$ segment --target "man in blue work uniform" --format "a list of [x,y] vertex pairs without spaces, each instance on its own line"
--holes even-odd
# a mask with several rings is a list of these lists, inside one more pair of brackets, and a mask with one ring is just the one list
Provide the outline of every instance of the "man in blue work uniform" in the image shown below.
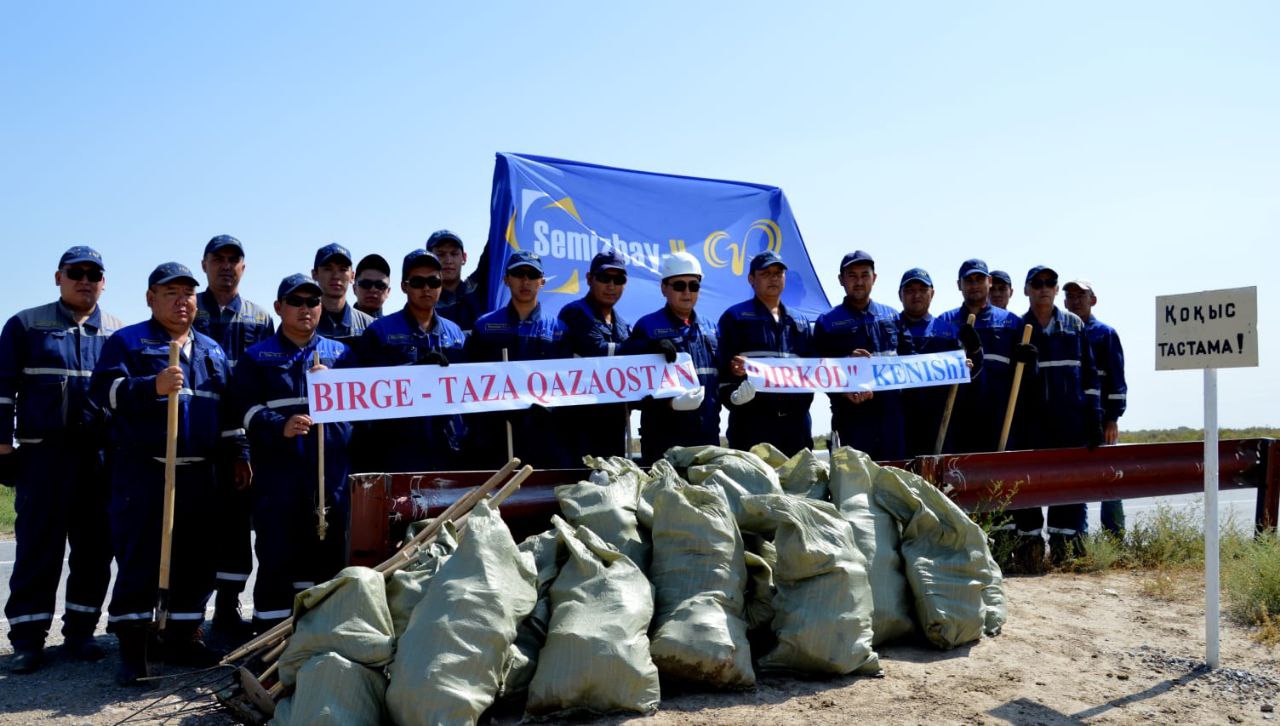
[[661,458],[668,449],[675,446],[719,445],[719,373],[720,359],[717,327],[714,323],[699,316],[694,310],[700,294],[702,275],[700,262],[688,252],[677,252],[664,258],[660,266],[661,291],[666,301],[664,308],[639,318],[623,348],[624,355],[661,353],[669,364],[675,362],[679,352],[689,353],[702,387],[695,391],[666,400],[652,399],[643,403],[641,414],[641,460],[646,466]]
[[9,319],[0,335],[0,482],[17,488],[15,500],[17,549],[5,611],[14,652],[11,671],[30,674],[43,664],[43,645],[52,623],[64,552],[70,543],[63,629],[65,652],[76,659],[97,661],[105,654],[92,638],[110,577],[110,549],[104,544],[109,535],[103,450],[105,442],[105,421],[101,411],[88,399],[89,377],[107,338],[124,325],[97,305],[105,286],[102,256],[90,247],[74,246],[61,256],[54,279],[60,293],[58,301],[22,311]]
[[321,313],[321,288],[315,280],[299,273],[285,277],[278,286],[275,309],[281,320],[280,332],[247,350],[235,369],[236,409],[250,442],[255,473],[253,492],[254,518],[259,523],[255,547],[260,565],[253,594],[255,631],[263,632],[290,616],[295,593],[331,578],[343,566],[348,502],[346,484],[351,424],[335,421],[323,425],[325,444],[325,539],[318,537],[318,443],[308,405],[306,372],[347,365],[349,356],[348,346],[315,333]]
[[354,278],[351,253],[339,243],[332,243],[319,249],[316,254],[311,275],[321,285],[323,309],[317,332],[327,337],[347,341],[358,338],[373,321],[372,317],[348,304],[347,295]]
[[[1084,321],[1098,371],[1103,415],[1103,445],[1115,445],[1118,441],[1118,419],[1126,412],[1127,396],[1127,385],[1124,372],[1124,351],[1119,337],[1115,329],[1097,319],[1091,312],[1097,301],[1093,284],[1086,280],[1075,280],[1064,285],[1066,308]],[[1109,500],[1101,503],[1101,522],[1104,529],[1117,536],[1123,536],[1125,525],[1123,500]]]
[[[871,300],[872,289],[877,278],[872,257],[864,251],[858,250],[845,255],[841,263],[839,280],[846,293],[844,302],[818,318],[814,333],[814,346],[819,356],[839,358],[852,356],[897,355],[900,337],[898,314],[894,308]],[[875,460],[894,460],[903,458],[905,449],[902,403],[900,391],[830,393],[833,429],[839,436],[840,444],[865,452]]]
[[[571,354],[576,357],[605,357],[621,354],[621,346],[631,334],[631,325],[615,310],[628,281],[626,259],[620,252],[611,248],[594,256],[587,275],[588,293],[582,298],[566,304],[560,311],[558,317],[566,325],[566,341]],[[630,455],[626,448],[630,408],[627,404],[599,404],[564,408],[560,413],[569,422],[568,426],[576,435],[568,458],[576,464],[586,455],[601,457]]]
[[[222,348],[233,370],[247,348],[274,334],[274,323],[267,309],[239,296],[239,286],[245,270],[245,252],[242,243],[232,235],[218,235],[209,240],[205,248],[201,266],[207,281],[207,289],[198,295],[194,329],[216,341]],[[252,569],[251,526],[252,497],[249,491],[234,489],[231,470],[219,470],[218,508],[215,516],[219,523],[220,541],[217,546],[215,615],[213,627],[234,636],[245,634],[244,622],[241,618],[239,596],[245,587]]]
[[[359,365],[366,367],[413,365],[448,365],[452,362],[462,362],[465,336],[456,324],[436,314],[436,306],[442,289],[441,262],[435,255],[420,248],[409,252],[403,260],[401,288],[407,299],[405,307],[376,321],[366,330],[357,346]],[[357,433],[361,439],[362,470],[408,472],[453,470],[459,468],[465,429],[461,415],[400,418],[367,422]]]
[[[1079,447],[1096,448],[1102,441],[1100,390],[1090,342],[1083,321],[1073,313],[1059,309],[1054,303],[1058,288],[1058,275],[1052,268],[1037,266],[1029,269],[1024,290],[1030,302],[1030,309],[1022,318],[1022,323],[1033,327],[1031,345],[1039,352],[1036,364],[1025,367],[1014,420],[1023,447],[1033,449]],[[1058,563],[1081,550],[1087,526],[1085,503],[1049,506],[1047,520],[1051,557]],[[1010,511],[1019,537],[1016,563],[1029,570],[1038,571],[1043,555],[1042,529],[1047,523],[1040,508]]]
[[383,314],[383,307],[390,294],[391,273],[389,264],[385,258],[376,253],[367,255],[358,262],[355,269],[356,302],[354,306],[356,310],[364,313],[375,319],[381,318]]
[[1012,297],[1012,278],[1008,272],[1001,270],[990,270],[990,304],[1001,309],[1007,310]]
[[467,334],[471,332],[478,317],[486,311],[481,303],[475,279],[463,279],[461,274],[467,258],[462,239],[456,234],[443,228],[431,234],[426,243],[426,250],[436,255],[442,264],[441,275],[444,283],[436,309],[439,315],[455,323]]
[[[110,513],[112,540],[118,571],[109,609],[108,629],[119,637],[122,664],[116,679],[121,685],[136,685],[146,674],[146,642],[157,594],[162,526],[168,396],[179,395],[176,494],[168,604],[169,620],[164,635],[163,659],[173,664],[209,666],[219,658],[203,644],[200,627],[214,584],[215,566],[212,552],[219,524],[209,515],[214,505],[216,466],[233,466],[236,486],[249,487],[252,475],[248,462],[248,447],[228,394],[231,366],[217,342],[191,328],[197,310],[194,275],[183,265],[172,262],[158,266],[148,278],[147,302],[153,318],[120,329],[106,342],[91,378],[90,396],[110,414],[112,483]],[[168,366],[170,342],[179,344],[181,351],[179,366]]]
[[720,395],[729,410],[727,437],[730,447],[746,451],[758,443],[771,443],[789,457],[813,445],[810,409],[813,394],[790,394],[760,393],[745,379],[745,358],[796,358],[811,355],[811,323],[807,318],[788,309],[781,300],[786,283],[786,265],[777,253],[766,251],[754,256],[749,265],[748,282],[755,295],[749,300],[730,306],[718,320],[720,355],[722,361]]
[[[513,252],[506,262],[504,280],[512,298],[506,306],[479,318],[465,346],[465,354],[469,362],[502,361],[504,349],[512,362],[566,358],[571,355],[565,337],[566,327],[558,318],[543,312],[537,297],[545,281],[541,258],[530,250]],[[474,414],[468,422],[470,428],[468,453],[479,466],[495,468],[506,462],[505,423],[511,422],[514,455],[527,464],[542,468],[563,468],[574,465],[562,443],[571,435],[558,411],[535,405],[527,409],[509,412]]]
[[[1017,360],[1035,361],[1035,348],[1020,345],[1022,324],[1016,315],[991,304],[990,295],[992,283],[987,265],[982,259],[970,259],[963,262],[959,269],[957,284],[964,301],[962,305],[939,315],[938,319],[959,329],[966,325],[969,314],[976,316],[974,325],[983,353],[981,370],[972,372],[970,383],[960,386],[954,408],[945,451],[952,453],[988,452],[997,450],[1012,384],[1013,368]],[[1014,448],[1015,439],[1011,437],[1007,448]]]
[[[928,354],[964,349],[971,376],[981,370],[982,350],[978,336],[971,326],[957,327],[930,314],[929,310],[935,291],[929,273],[921,268],[913,268],[904,273],[900,281],[899,298],[904,308],[899,318],[900,342],[899,355]],[[933,386],[902,390],[904,412],[906,457],[933,454],[950,390],[950,386]]]

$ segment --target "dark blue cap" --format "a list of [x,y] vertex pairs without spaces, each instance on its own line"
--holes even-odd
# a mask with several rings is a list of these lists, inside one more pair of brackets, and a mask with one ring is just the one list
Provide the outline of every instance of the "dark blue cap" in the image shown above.
[[613,248],[609,248],[593,257],[590,266],[590,273],[594,274],[602,270],[611,269],[622,270],[626,270],[626,258],[617,250]]
[[990,273],[990,277],[1004,281],[1007,285],[1012,286],[1012,278],[1008,272],[1001,270],[992,270]]
[[871,266],[874,271],[874,260],[869,253],[861,250],[857,250],[847,254],[843,258],[840,267],[841,272],[847,267],[854,264],[866,264]]
[[58,265],[60,268],[71,264],[82,263],[90,263],[96,265],[101,269],[104,269],[102,257],[97,251],[87,246],[78,245],[70,248],[61,256]]
[[934,287],[931,278],[928,272],[921,268],[913,268],[906,271],[903,275],[900,282],[900,289],[906,286],[909,282],[918,281],[923,283],[930,287]]
[[420,266],[429,265],[434,266],[437,270],[442,268],[441,262],[435,254],[423,249],[414,249],[404,256],[402,266],[402,277],[407,277],[409,272],[413,269]]
[[425,246],[425,250],[431,250],[436,246],[443,243],[454,243],[461,249],[465,250],[462,239],[458,235],[447,229],[442,229],[434,232],[429,236]]
[[981,274],[986,277],[990,275],[987,263],[981,259],[973,258],[963,262],[959,270],[958,280],[963,280],[971,274]]
[[322,290],[318,282],[309,276],[301,273],[294,273],[284,278],[278,287],[276,300],[280,300],[300,289],[309,287],[314,289],[317,294],[321,294]]
[[357,275],[367,269],[377,270],[390,277],[391,271],[388,261],[380,255],[375,253],[364,256],[355,267]]
[[324,246],[317,251],[313,267],[318,269],[335,257],[340,257],[344,259],[349,266],[353,262],[351,254],[348,249],[336,242]]
[[1056,278],[1058,277],[1058,273],[1050,267],[1041,265],[1038,265],[1031,268],[1028,272],[1025,281],[1029,283],[1035,276],[1043,272],[1047,272],[1052,274]]
[[509,272],[517,267],[524,266],[528,266],[542,272],[543,268],[540,256],[529,250],[518,250],[511,255],[506,261],[505,271]]
[[216,236],[209,240],[204,251],[205,256],[225,247],[235,247],[243,257],[245,253],[244,248],[241,242],[233,236],[224,234]]
[[173,283],[185,283],[197,288],[199,284],[189,268],[177,262],[166,262],[155,268],[148,278],[148,285],[152,286]]
[[749,272],[754,273],[773,265],[781,265],[785,271],[787,266],[778,254],[770,250],[767,250],[758,254],[752,258],[749,267]]

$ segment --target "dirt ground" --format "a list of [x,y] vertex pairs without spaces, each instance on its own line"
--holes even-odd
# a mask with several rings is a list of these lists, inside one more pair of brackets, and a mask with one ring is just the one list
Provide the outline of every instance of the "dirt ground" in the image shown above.
[[[1197,667],[1204,650],[1201,591],[1190,576],[1174,602],[1154,600],[1143,593],[1144,574],[1112,573],[1101,575],[1058,575],[1012,578],[1006,583],[1010,604],[1009,622],[1002,636],[945,653],[915,643],[881,648],[884,677],[809,681],[768,677],[754,691],[732,694],[666,693],[659,714],[638,724],[754,723],[987,723],[1043,724],[1148,722],[1190,724],[1273,723],[1280,693],[1280,649],[1264,647],[1250,640],[1246,631],[1224,621],[1222,628],[1222,669],[1211,672]],[[109,661],[94,665],[57,660],[33,676],[0,676],[0,723],[116,723],[164,694],[121,689],[113,685],[114,643]],[[169,696],[139,719],[149,722],[217,724],[233,722],[207,697],[196,696],[188,704]],[[518,713],[498,715],[497,722],[518,721]]]

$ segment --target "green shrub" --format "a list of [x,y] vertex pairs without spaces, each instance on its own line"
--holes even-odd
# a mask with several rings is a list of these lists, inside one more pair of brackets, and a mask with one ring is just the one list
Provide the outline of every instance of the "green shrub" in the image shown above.
[[15,490],[7,486],[0,486],[0,534],[7,535],[13,534],[15,525],[16,517],[14,506]]
[[1229,615],[1238,622],[1262,627],[1274,623],[1274,614],[1280,614],[1280,539],[1274,531],[1244,541],[1233,547],[1231,557],[1223,557],[1223,583],[1227,594]]

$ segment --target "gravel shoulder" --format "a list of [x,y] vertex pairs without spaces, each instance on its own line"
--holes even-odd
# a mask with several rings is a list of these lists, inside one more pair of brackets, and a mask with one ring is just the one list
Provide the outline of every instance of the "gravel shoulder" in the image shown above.
[[[1042,724],[1151,722],[1191,724],[1274,723],[1274,713],[1263,710],[1280,704],[1280,649],[1264,647],[1249,639],[1247,631],[1224,621],[1222,628],[1222,670],[1209,672],[1198,666],[1203,654],[1202,592],[1191,575],[1169,602],[1144,595],[1142,573],[1109,573],[1101,575],[1055,575],[1010,578],[1007,585],[1011,616],[1002,636],[944,653],[916,643],[881,648],[884,677],[823,680],[765,678],[756,690],[740,693],[680,693],[666,687],[662,707],[655,717],[644,719],[604,719],[600,723],[690,724],[754,722],[758,724],[865,721],[877,723],[1038,723]],[[54,647],[49,651],[52,663],[31,676],[0,675],[0,723],[116,723],[160,697],[164,691],[143,692],[115,687],[111,679],[115,664],[114,638],[102,637],[110,658],[99,665],[60,660]],[[189,704],[168,696],[149,712],[171,723],[212,724],[233,723],[207,696],[188,691]],[[495,722],[515,723],[519,713],[497,713]]]

